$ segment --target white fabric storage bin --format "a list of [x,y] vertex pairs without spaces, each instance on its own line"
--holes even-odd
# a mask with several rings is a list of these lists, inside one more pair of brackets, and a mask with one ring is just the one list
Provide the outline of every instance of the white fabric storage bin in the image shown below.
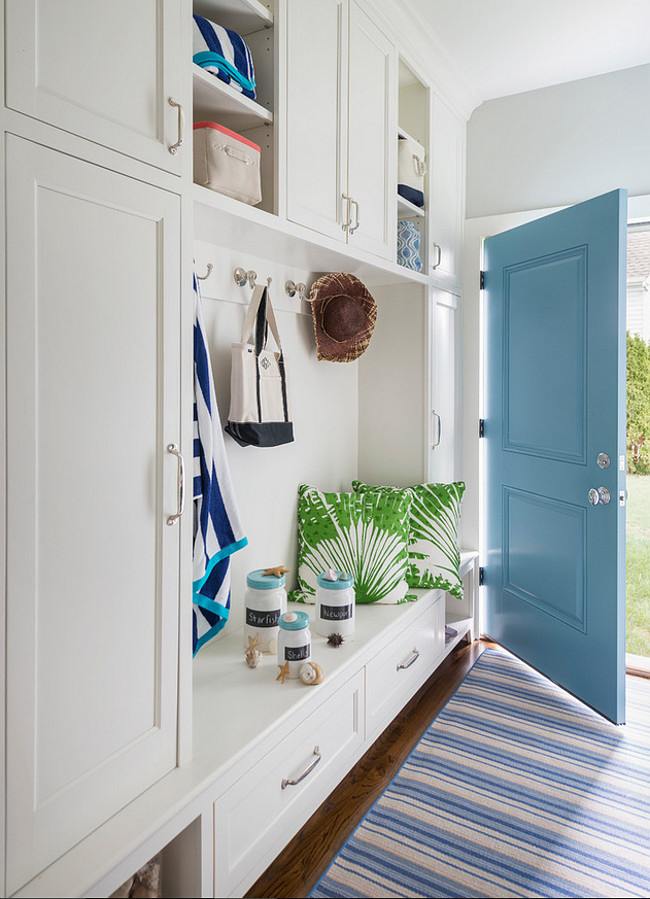
[[400,135],[398,141],[398,184],[402,184],[419,191],[424,191],[424,177],[426,173],[426,155],[424,147],[418,142],[412,138]]
[[257,205],[262,200],[260,163],[261,151],[257,144],[223,126],[213,122],[199,122],[194,125],[193,157],[194,163],[194,182],[251,205]]

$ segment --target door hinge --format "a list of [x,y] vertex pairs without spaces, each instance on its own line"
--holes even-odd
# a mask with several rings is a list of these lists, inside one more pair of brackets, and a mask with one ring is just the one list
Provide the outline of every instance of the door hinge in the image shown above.
[[485,289],[485,271],[481,270],[480,273],[480,288],[481,290]]
[[485,420],[481,418],[480,420],[479,418],[479,438],[484,438],[485,434]]
[[484,567],[480,566],[479,569],[479,575],[478,582],[479,586],[483,586],[484,584]]

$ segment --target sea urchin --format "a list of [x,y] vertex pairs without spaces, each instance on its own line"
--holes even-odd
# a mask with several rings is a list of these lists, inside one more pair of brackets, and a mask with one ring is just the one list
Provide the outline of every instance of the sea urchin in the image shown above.
[[333,632],[327,637],[327,641],[328,645],[338,648],[342,643],[344,639],[340,633]]

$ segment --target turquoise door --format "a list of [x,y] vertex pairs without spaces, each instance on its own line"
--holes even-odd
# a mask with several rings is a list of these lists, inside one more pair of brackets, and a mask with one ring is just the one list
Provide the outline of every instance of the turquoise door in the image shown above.
[[617,190],[485,240],[484,306],[485,362],[483,466],[484,478],[484,632],[615,723],[624,722],[625,626],[625,343],[626,191]]

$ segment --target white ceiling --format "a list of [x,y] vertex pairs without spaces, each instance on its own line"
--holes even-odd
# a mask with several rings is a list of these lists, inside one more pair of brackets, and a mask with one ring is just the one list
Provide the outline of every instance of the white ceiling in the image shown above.
[[432,28],[450,57],[449,61],[459,73],[478,102],[616,70],[650,63],[650,0],[402,0]]

